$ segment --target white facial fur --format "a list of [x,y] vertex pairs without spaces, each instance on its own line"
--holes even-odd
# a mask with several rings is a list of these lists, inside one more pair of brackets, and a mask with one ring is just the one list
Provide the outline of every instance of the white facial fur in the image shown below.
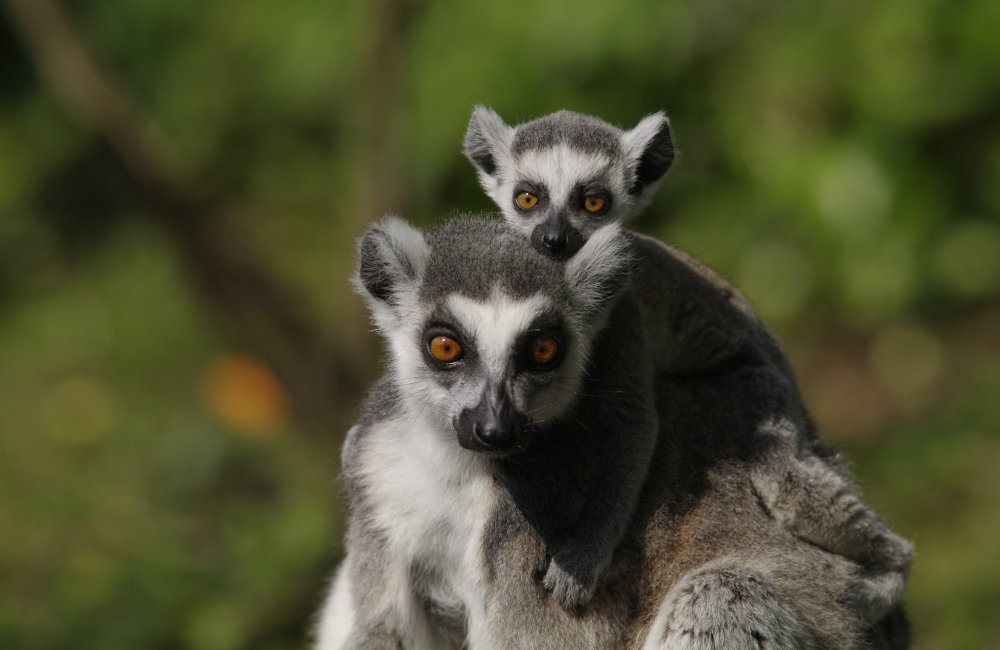
[[[575,288],[575,296],[578,304],[587,305],[604,304],[608,296],[621,288],[612,286],[612,280],[624,272],[630,264],[631,256],[628,240],[622,235],[622,225],[617,222],[611,222],[595,231],[577,254],[566,263],[565,276],[569,285]],[[597,318],[590,323],[590,328],[586,335],[589,341],[597,331],[603,328],[604,322],[603,318]],[[607,316],[609,310],[603,309],[603,316]]]
[[550,302],[545,296],[536,295],[526,299],[511,298],[495,288],[489,299],[483,302],[458,294],[448,295],[443,304],[456,316],[457,324],[472,337],[468,344],[476,346],[481,366],[490,377],[499,378],[505,373],[517,337],[525,331]]
[[[437,370],[429,365],[423,353],[424,339],[422,325],[429,315],[430,307],[421,308],[422,315],[411,320],[409,326],[392,331],[389,336],[396,377],[412,414],[430,418],[447,431],[463,409],[474,408],[489,385],[505,385],[517,411],[538,423],[558,415],[571,403],[581,376],[586,353],[582,332],[568,332],[566,337],[568,348],[557,369],[551,371],[551,381],[537,382],[529,374],[515,372],[512,361],[518,352],[515,345],[539,315],[552,307],[552,299],[540,294],[524,299],[513,298],[496,289],[485,302],[457,294],[448,295],[442,303],[456,319],[451,325],[467,337],[461,343],[468,357],[475,356],[476,372],[455,371],[454,383],[448,387],[437,381]],[[563,320],[565,327],[573,327],[577,321],[569,314]]]
[[[526,377],[509,377],[511,361],[517,351],[514,344],[539,315],[551,306],[551,299],[539,294],[526,300],[511,299],[496,289],[487,302],[483,303],[458,295],[449,296],[448,305],[460,320],[466,330],[473,333],[486,375],[490,380],[507,382],[516,410],[527,415],[532,422],[539,423],[557,416],[571,403],[580,380],[587,351],[580,332],[570,331],[564,344],[569,346],[557,369],[552,371],[552,381],[539,386]],[[564,327],[575,329],[577,322],[571,315],[565,314]],[[477,402],[483,388],[480,384],[479,392],[472,394]]]
[[[391,372],[411,415],[427,423],[441,437],[453,436],[455,420],[464,410],[476,407],[488,387],[504,386],[517,412],[538,424],[561,414],[573,402],[594,334],[602,325],[610,300],[622,286],[629,262],[628,241],[615,221],[599,229],[563,267],[562,279],[569,294],[558,301],[543,292],[527,298],[514,298],[495,286],[486,300],[476,300],[455,292],[432,301],[421,299],[421,288],[430,250],[421,232],[398,219],[390,218],[375,226],[362,241],[362,257],[369,262],[362,265],[354,283],[371,308],[374,322],[389,344]],[[522,364],[512,362],[526,341],[522,337],[543,313],[556,314],[562,331],[563,356],[551,370],[527,372]],[[468,354],[469,365],[445,371],[428,360],[425,350],[431,317],[438,321],[443,313],[451,322],[440,322],[466,339],[459,341]]]
[[[509,166],[500,168],[495,189],[489,195],[500,207],[507,221],[528,235],[553,210],[562,211],[586,239],[598,228],[611,221],[623,222],[636,211],[635,198],[627,193],[625,160],[618,158],[612,158],[596,153],[579,151],[566,145],[560,145],[549,149],[528,151],[519,156],[510,158]],[[573,190],[579,185],[588,183],[601,178],[600,186],[609,192],[611,197],[611,208],[606,214],[598,216],[582,213],[580,206],[572,204]],[[522,181],[544,187],[548,194],[548,209],[522,212],[515,208],[515,192]]]
[[[529,234],[555,210],[562,213],[586,240],[601,225],[613,221],[624,222],[634,215],[650,201],[662,177],[647,180],[636,194],[630,193],[644,155],[664,130],[669,134],[669,119],[660,111],[644,117],[633,129],[619,132],[620,155],[610,156],[605,152],[592,152],[564,143],[549,147],[526,150],[517,155],[512,151],[518,127],[509,127],[493,110],[477,105],[470,121],[465,143],[466,155],[472,160],[483,188],[501,210],[507,220],[521,231]],[[572,188],[598,180],[611,197],[612,205],[607,213],[599,216],[585,213],[569,201]],[[524,212],[515,207],[515,191],[522,182],[544,186],[550,194],[550,204],[547,208]],[[548,117],[559,119],[561,112]]]

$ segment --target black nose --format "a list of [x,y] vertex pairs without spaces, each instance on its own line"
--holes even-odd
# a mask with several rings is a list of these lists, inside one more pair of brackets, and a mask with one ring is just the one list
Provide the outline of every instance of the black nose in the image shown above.
[[526,418],[515,409],[505,390],[501,387],[485,391],[480,401],[475,407],[464,409],[455,421],[455,426],[460,444],[464,447],[476,451],[502,453],[516,450],[522,446],[524,429]]
[[536,226],[532,232],[530,240],[533,246],[538,252],[558,260],[567,259],[577,252],[584,242],[582,235],[574,228],[557,219],[551,219]]
[[561,232],[557,233],[546,233],[542,239],[544,245],[551,253],[559,253],[563,252],[567,244],[567,238],[565,232]]
[[513,426],[503,426],[495,422],[486,422],[477,421],[472,423],[472,427],[471,432],[474,439],[484,448],[491,450],[502,451],[512,447],[516,436],[516,432]]

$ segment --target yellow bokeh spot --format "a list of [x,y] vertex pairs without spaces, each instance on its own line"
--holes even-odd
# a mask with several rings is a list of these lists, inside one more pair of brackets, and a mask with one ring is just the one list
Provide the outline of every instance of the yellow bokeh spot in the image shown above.
[[268,437],[277,433],[288,417],[288,394],[281,382],[267,366],[250,356],[239,354],[228,354],[211,363],[204,371],[201,384],[201,397],[212,415],[234,432],[252,438]]

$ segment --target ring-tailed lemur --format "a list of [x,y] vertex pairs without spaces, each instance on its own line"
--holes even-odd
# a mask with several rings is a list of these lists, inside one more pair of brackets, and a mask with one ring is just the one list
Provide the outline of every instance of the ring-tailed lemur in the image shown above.
[[464,140],[464,152],[475,166],[482,186],[510,223],[527,234],[536,248],[550,255],[562,258],[571,256],[596,229],[609,222],[624,222],[646,205],[674,160],[674,148],[667,118],[662,112],[649,115],[630,131],[623,131],[595,117],[563,110],[515,127],[510,127],[492,110],[478,105],[473,111]]
[[[350,511],[345,559],[334,580],[319,625],[318,649],[557,648],[831,648],[900,647],[901,609],[874,627],[849,603],[865,572],[862,566],[796,538],[761,508],[752,473],[770,442],[746,427],[771,414],[768,368],[745,368],[733,374],[664,375],[654,385],[662,430],[644,458],[608,455],[601,441],[610,436],[620,448],[635,445],[631,431],[614,427],[622,396],[607,391],[598,337],[626,342],[640,331],[613,313],[636,268],[629,251],[637,241],[614,224],[596,231],[571,259],[562,264],[537,253],[510,226],[495,220],[459,220],[426,235],[393,218],[371,229],[360,242],[360,265],[355,281],[389,347],[389,372],[370,394],[344,445],[342,476]],[[613,493],[630,480],[628,462],[640,463],[639,498],[603,515],[627,521],[625,535],[588,605],[572,614],[550,598],[542,583],[552,545],[575,533],[579,519],[592,518],[592,485]]]
[[[630,253],[639,260],[630,290],[643,321],[639,351],[630,360],[633,376],[731,373],[760,366],[770,368],[766,398],[775,402],[774,410],[755,433],[773,441],[766,463],[755,464],[755,486],[765,507],[790,530],[813,543],[863,564],[872,571],[871,578],[859,586],[859,602],[876,621],[900,603],[912,556],[912,546],[894,533],[856,497],[849,474],[836,454],[818,440],[800,399],[794,376],[781,345],[753,311],[748,301],[716,274],[682,252],[645,237],[634,234]],[[464,152],[476,168],[481,184],[511,225],[525,233],[538,251],[559,259],[571,257],[600,226],[626,221],[647,203],[675,157],[668,119],[661,113],[651,114],[628,132],[592,117],[563,110],[515,127],[507,126],[495,112],[477,105],[472,115],[464,141]],[[565,605],[580,606],[589,592],[576,588],[570,600],[555,594]],[[607,558],[613,549],[596,550],[591,546],[589,555],[578,555],[578,562]],[[584,540],[565,540],[568,549],[584,547]],[[590,571],[577,569],[580,575],[600,575],[600,564]],[[581,522],[580,535],[587,536],[588,522]]]

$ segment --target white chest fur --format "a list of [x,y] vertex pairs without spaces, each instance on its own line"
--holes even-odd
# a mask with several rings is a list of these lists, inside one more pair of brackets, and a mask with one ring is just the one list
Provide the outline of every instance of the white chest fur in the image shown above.
[[394,559],[400,562],[401,570],[411,571],[414,567],[436,578],[429,596],[447,607],[462,606],[473,624],[483,610],[483,531],[495,500],[493,487],[482,458],[458,445],[455,434],[403,417],[376,424],[368,434],[361,465],[368,470],[361,478],[373,516],[372,524],[384,533]]

